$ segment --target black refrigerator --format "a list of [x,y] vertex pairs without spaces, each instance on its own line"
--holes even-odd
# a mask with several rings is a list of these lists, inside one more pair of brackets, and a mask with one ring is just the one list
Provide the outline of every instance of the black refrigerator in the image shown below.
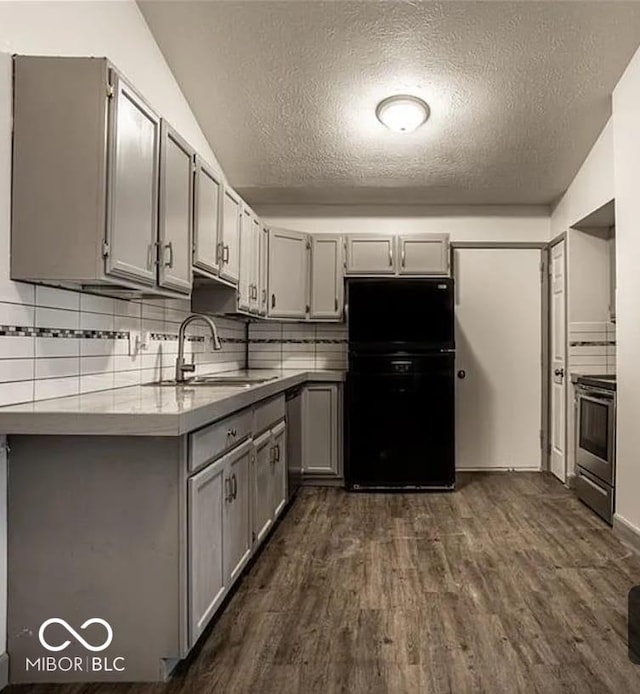
[[389,279],[351,279],[347,285],[349,352],[349,366],[347,378],[345,476],[347,488],[351,490],[452,490],[455,485],[455,424],[454,391],[455,348],[454,337],[454,286],[452,279]]

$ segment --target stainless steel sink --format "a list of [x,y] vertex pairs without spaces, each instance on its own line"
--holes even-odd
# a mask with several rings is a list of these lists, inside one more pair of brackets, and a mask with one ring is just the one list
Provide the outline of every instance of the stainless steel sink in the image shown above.
[[274,380],[279,376],[235,376],[213,375],[195,376],[183,382],[179,382],[172,380],[150,383],[147,385],[162,386],[169,386],[173,387],[180,386],[199,386],[242,387],[247,388]]

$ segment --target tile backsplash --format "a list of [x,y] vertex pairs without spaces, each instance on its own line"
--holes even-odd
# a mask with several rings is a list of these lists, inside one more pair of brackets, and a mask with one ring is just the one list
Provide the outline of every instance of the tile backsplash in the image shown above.
[[[189,299],[149,299],[130,301],[42,286],[8,282],[7,289],[0,298],[0,405],[17,403],[139,384],[173,377],[177,348],[177,335],[180,323],[191,312]],[[224,318],[215,318],[222,344],[222,351],[212,351],[206,328],[196,323],[188,329],[184,354],[193,355],[199,373],[233,370],[246,367],[246,322]],[[131,352],[129,346],[136,334],[142,336],[145,346]]]
[[249,328],[249,368],[345,369],[347,365],[347,329],[345,324],[304,323],[306,324],[269,322],[267,323],[250,323]]
[[616,327],[614,323],[606,322],[574,322],[569,324],[569,371],[574,373],[589,374],[616,374]]

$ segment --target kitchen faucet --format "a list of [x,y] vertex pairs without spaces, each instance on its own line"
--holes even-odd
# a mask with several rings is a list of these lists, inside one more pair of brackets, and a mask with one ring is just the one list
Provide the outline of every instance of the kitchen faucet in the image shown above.
[[222,348],[217,332],[216,326],[210,317],[199,314],[191,314],[184,320],[180,326],[178,336],[178,355],[176,361],[176,366],[175,381],[181,383],[185,383],[185,372],[195,372],[195,363],[185,363],[184,354],[184,345],[186,328],[192,323],[199,320],[206,324],[210,328],[214,350],[221,350]]

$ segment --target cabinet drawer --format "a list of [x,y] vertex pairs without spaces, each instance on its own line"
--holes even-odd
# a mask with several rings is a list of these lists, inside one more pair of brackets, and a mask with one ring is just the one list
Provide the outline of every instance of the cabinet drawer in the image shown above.
[[285,398],[283,393],[260,403],[255,406],[254,425],[253,429],[256,436],[276,424],[285,417]]
[[226,451],[232,448],[244,439],[248,438],[252,432],[252,410],[248,408],[194,432],[189,435],[189,451],[188,468],[191,473],[205,463],[213,460]]
[[582,468],[577,465],[576,469],[575,488],[578,498],[582,501],[594,511],[608,523],[612,524],[614,505],[613,489],[602,482],[599,479]]

